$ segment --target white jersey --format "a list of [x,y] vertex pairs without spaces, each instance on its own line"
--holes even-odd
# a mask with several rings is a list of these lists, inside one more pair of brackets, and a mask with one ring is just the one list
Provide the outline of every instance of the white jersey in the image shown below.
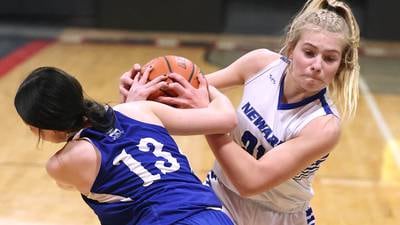
[[[238,121],[238,125],[232,133],[234,140],[245,150],[258,159],[268,151],[280,144],[297,136],[302,128],[315,118],[325,115],[330,114],[338,115],[337,111],[332,102],[328,97],[325,89],[314,95],[296,103],[284,103],[279,101],[283,93],[284,74],[289,61],[286,57],[282,56],[246,81],[244,85],[243,96],[240,104],[237,110]],[[283,212],[294,212],[307,209],[309,202],[313,195],[313,190],[311,186],[311,181],[314,174],[319,168],[321,162],[325,161],[326,156],[313,163],[294,177],[275,187],[263,193],[250,197],[250,199],[273,210]],[[226,187],[235,192],[238,193],[232,184],[224,174],[217,161],[213,170],[218,178]]]

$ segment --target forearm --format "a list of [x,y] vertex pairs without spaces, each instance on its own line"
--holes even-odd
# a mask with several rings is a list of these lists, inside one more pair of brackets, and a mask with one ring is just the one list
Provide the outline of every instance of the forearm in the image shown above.
[[224,173],[228,176],[230,180],[242,196],[248,196],[256,194],[266,190],[262,182],[263,179],[259,176],[265,176],[257,160],[251,156],[232,140],[231,137],[226,134],[223,135],[217,134],[215,135],[206,135],[206,138],[210,147],[212,150],[217,160],[223,169]]
[[210,97],[211,101],[209,105],[208,106],[210,113],[210,117],[218,117],[218,123],[220,127],[218,133],[227,133],[231,131],[237,124],[236,112],[229,98],[220,92],[215,88],[211,86],[210,87]]
[[211,109],[216,111],[225,112],[231,114],[235,114],[235,110],[229,98],[223,94],[212,87],[210,87],[210,100],[211,100],[208,106]]
[[146,105],[150,106],[152,112],[156,115],[172,135],[190,135],[207,134],[226,133],[233,129],[237,123],[235,111],[228,98],[221,94],[214,94],[212,102],[205,108],[179,109],[155,102],[146,102]]

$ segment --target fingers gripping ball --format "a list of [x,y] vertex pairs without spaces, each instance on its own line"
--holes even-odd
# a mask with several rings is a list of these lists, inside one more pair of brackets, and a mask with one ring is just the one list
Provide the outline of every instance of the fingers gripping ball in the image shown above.
[[[202,76],[200,70],[198,66],[189,60],[181,56],[167,55],[168,56],[163,56],[153,59],[149,62],[143,67],[143,72],[147,66],[152,66],[153,68],[149,74],[148,81],[152,80],[157,77],[165,75],[169,73],[175,73],[179,74],[185,78],[193,87],[198,88],[199,84],[198,76]],[[176,97],[178,95],[174,91],[170,90],[157,90],[151,94],[148,98],[149,100],[153,100],[160,96]],[[175,82],[169,78],[165,81],[170,82]]]

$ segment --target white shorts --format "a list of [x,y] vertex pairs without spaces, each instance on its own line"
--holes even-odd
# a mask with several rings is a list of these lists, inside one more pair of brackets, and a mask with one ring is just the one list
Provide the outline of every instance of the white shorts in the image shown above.
[[304,211],[287,213],[274,211],[249,199],[243,198],[238,195],[226,187],[217,180],[214,174],[210,175],[207,176],[206,184],[211,186],[216,194],[223,203],[223,211],[227,213],[232,218],[236,225],[315,225],[315,220],[311,207]]

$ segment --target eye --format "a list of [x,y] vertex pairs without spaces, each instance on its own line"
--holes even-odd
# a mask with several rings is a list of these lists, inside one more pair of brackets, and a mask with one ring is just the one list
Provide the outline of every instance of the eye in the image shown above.
[[305,56],[307,57],[311,57],[310,58],[315,56],[315,55],[314,51],[307,49],[303,51]]
[[338,59],[338,57],[334,56],[325,56],[324,58],[324,62],[325,61],[329,63],[332,63],[337,61]]

